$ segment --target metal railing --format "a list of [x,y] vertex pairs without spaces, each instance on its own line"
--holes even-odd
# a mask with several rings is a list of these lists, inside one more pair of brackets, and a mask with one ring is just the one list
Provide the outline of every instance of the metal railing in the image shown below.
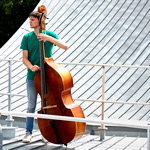
[[[130,65],[120,65],[104,64],[95,64],[79,63],[74,63],[64,62],[59,63],[62,64],[76,65],[91,66],[95,66],[102,67],[102,101],[98,100],[76,99],[73,100],[83,101],[100,102],[102,103],[101,118],[103,121],[104,119],[104,103],[109,103],[122,104],[143,105],[150,105],[149,103],[132,102],[115,101],[109,101],[105,100],[105,67],[111,67],[128,68],[137,68],[150,69],[150,66],[146,66]],[[8,111],[11,111],[11,96],[21,96],[26,97],[26,95],[11,93],[11,64],[12,60],[14,62],[22,62],[21,60],[11,59],[4,59],[0,58],[0,61],[7,61],[9,63],[8,67],[9,65],[8,80],[9,78],[8,85],[8,93],[6,93],[0,92],[0,95],[8,95]],[[11,120],[14,120],[10,117],[12,116],[8,116],[8,121],[9,119],[11,123]],[[101,127],[103,130],[103,125]]]
[[[102,103],[101,112],[101,121],[95,121],[101,125],[101,128],[99,129],[104,129],[104,125],[107,124],[115,124],[123,126],[125,126],[128,124],[124,123],[122,124],[110,122],[109,123],[104,121],[104,103],[124,104],[135,105],[150,105],[149,103],[133,102],[114,101],[109,101],[105,100],[105,67],[110,67],[133,68],[137,68],[150,69],[150,66],[146,66],[130,65],[120,65],[102,64],[95,64],[77,63],[62,62],[59,64],[77,65],[91,66],[95,66],[102,67],[102,100],[98,100],[80,99],[75,99],[73,100],[84,101],[97,102]],[[0,95],[8,95],[8,111],[9,112],[5,113],[1,111],[0,112],[2,114],[6,114],[8,115],[7,119],[10,123],[10,126],[12,126],[12,122],[13,120],[12,115],[16,115],[20,116],[20,114],[24,115],[22,114],[24,113],[20,113],[18,114],[14,112],[11,112],[11,96],[19,96],[26,97],[26,95],[11,93],[11,63],[12,61],[17,62],[22,62],[21,60],[9,59],[0,59],[0,61],[7,61],[9,64],[8,79],[9,77],[8,92],[9,93],[0,92]],[[148,144],[148,148],[150,148],[150,128],[150,124],[146,124],[148,125],[144,125],[144,129],[145,127],[147,130]],[[34,118],[35,117],[42,117],[37,115],[32,114]],[[85,121],[89,122],[90,121],[86,119],[84,120],[79,120],[85,122]],[[24,114],[26,116],[32,115],[30,114]],[[45,116],[43,117],[48,117],[47,119],[52,116]],[[58,117],[56,118],[54,117],[55,119],[60,118],[58,119],[63,119]],[[132,126],[137,127],[135,124]],[[75,118],[77,119],[76,121],[80,118]],[[93,120],[92,118],[92,122],[94,122]],[[67,119],[69,118],[64,118]],[[131,128],[131,123],[130,126]]]
[[[116,120],[112,121],[111,119],[111,121],[107,120],[108,121],[104,120],[100,120],[95,118],[86,118],[70,117],[54,115],[39,114],[31,113],[16,112],[10,111],[0,111],[0,115],[8,115],[20,117],[24,116],[27,117],[41,118],[46,119],[59,120],[63,120],[79,122],[94,123],[101,125],[101,124],[110,125],[117,125],[125,127],[138,128],[147,129],[147,150],[150,150],[150,123],[146,122],[139,122],[137,121],[133,123],[134,122],[129,121],[125,121],[125,122],[117,120],[116,122]],[[2,133],[0,133],[0,134],[2,137]],[[0,138],[1,140],[2,138],[0,136]],[[1,149],[2,150],[2,147],[0,147]]]

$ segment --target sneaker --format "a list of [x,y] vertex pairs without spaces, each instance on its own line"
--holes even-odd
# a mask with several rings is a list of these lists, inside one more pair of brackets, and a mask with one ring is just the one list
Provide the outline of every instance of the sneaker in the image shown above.
[[48,143],[48,142],[42,135],[41,139],[43,143]]
[[31,132],[26,132],[26,133],[22,140],[24,143],[28,143],[31,142],[32,136],[30,133]]

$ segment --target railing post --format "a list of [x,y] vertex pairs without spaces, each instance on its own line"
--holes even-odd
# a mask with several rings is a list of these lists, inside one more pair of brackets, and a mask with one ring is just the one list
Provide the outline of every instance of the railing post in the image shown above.
[[4,149],[3,148],[2,143],[3,139],[2,141],[3,137],[3,136],[1,124],[0,125],[0,150]]
[[150,123],[148,123],[147,134],[147,150],[150,150]]
[[[102,66],[102,100],[104,100],[105,96],[105,66]],[[105,128],[104,124],[101,124],[100,131],[100,140],[104,140],[105,138]],[[101,116],[101,120],[104,120],[104,104],[102,101],[102,105]]]
[[[11,60],[8,61],[9,65],[9,67],[8,67],[9,69],[8,74],[8,79],[9,77],[8,81],[9,79],[8,84],[8,93],[11,93]],[[7,123],[9,123],[6,125],[11,126],[12,126],[12,122],[14,121],[11,115],[8,115],[6,121],[7,119]],[[11,95],[8,95],[8,111],[11,111]]]

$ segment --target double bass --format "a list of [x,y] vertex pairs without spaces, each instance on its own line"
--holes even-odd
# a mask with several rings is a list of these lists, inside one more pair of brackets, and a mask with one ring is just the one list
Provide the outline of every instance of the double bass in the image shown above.
[[[62,116],[77,117],[84,118],[84,114],[80,106],[74,103],[74,102],[71,95],[71,89],[73,86],[73,80],[70,72],[65,68],[59,64],[54,61],[53,58],[45,58],[44,53],[44,46],[43,41],[40,41],[40,56],[41,70],[36,72],[36,74],[34,80],[34,84],[36,92],[40,94],[41,100],[41,107],[40,111],[38,111],[39,114],[43,114],[56,115]],[[39,129],[43,137],[49,141],[50,142],[56,144],[63,144],[67,145],[70,141],[80,138],[84,134],[86,126],[86,124],[82,122],[66,121],[57,120],[49,119],[44,119],[38,118],[37,120]],[[39,14],[40,13],[42,13],[40,21],[40,30],[39,28],[40,34],[44,29],[45,31],[45,23],[46,15],[47,11],[45,6],[43,5],[38,7]]]

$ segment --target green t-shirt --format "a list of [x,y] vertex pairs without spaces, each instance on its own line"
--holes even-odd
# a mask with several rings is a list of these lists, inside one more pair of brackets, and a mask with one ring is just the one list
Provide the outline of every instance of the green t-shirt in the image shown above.
[[[33,65],[41,66],[40,65],[40,47],[39,40],[35,34],[34,32],[31,32],[25,35],[24,36],[21,43],[20,49],[24,50],[28,50],[28,59],[32,64]],[[48,41],[44,41],[45,57],[48,58],[48,57],[52,57],[53,43],[52,43]],[[34,77],[36,72],[32,72],[28,67],[27,78],[27,79],[32,80],[34,80]],[[53,37],[57,39],[58,39],[58,37],[54,32],[46,30],[44,30],[43,33]]]

